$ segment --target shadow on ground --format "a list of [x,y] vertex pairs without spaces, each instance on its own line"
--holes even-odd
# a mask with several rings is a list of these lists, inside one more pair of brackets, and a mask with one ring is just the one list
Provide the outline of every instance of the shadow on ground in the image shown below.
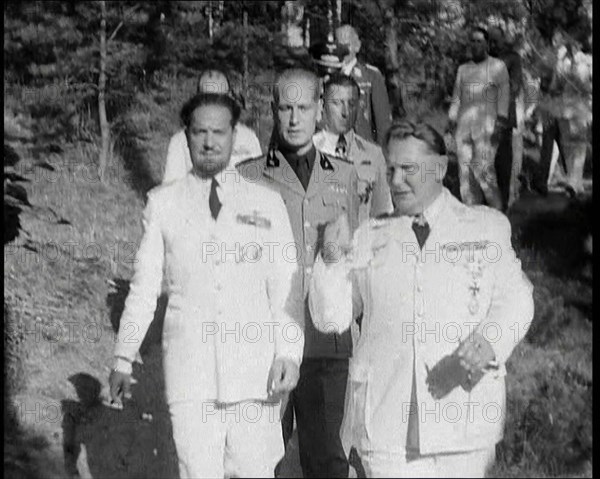
[[[78,393],[78,401],[68,400],[62,401],[64,442],[63,447],[66,471],[74,477],[113,478],[179,478],[176,454],[172,436],[172,427],[164,395],[164,377],[162,363],[161,345],[162,329],[168,299],[164,295],[158,300],[154,320],[140,349],[142,364],[135,363],[133,376],[138,382],[132,386],[132,399],[126,402],[122,411],[115,410],[107,406],[101,399],[101,383],[97,378],[85,373],[79,373],[68,378]],[[115,290],[106,297],[113,328],[117,332],[130,284],[123,279],[115,279]]]

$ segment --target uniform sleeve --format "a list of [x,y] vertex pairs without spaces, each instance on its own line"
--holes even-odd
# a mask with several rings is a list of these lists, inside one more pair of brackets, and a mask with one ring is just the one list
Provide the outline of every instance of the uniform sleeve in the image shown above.
[[372,70],[372,77],[373,77],[371,94],[372,98],[371,106],[373,111],[372,112],[377,132],[377,141],[380,146],[382,146],[384,142],[385,136],[391,125],[392,116],[389,98],[383,75],[377,70]]
[[275,356],[291,358],[299,366],[302,360],[304,347],[304,325],[297,312],[303,310],[297,302],[301,300],[294,292],[298,290],[293,281],[299,279],[297,262],[290,254],[286,254],[287,246],[294,243],[294,238],[286,207],[279,194],[273,196],[274,207],[272,217],[272,226],[268,240],[271,245],[275,245],[272,263],[268,265],[269,271],[268,275],[267,286],[271,309],[275,324]]
[[370,216],[375,217],[385,213],[389,213],[393,210],[393,206],[389,186],[387,179],[387,166],[381,149],[378,149],[377,156],[372,160],[377,170],[375,183],[373,189],[373,195]]
[[[497,222],[493,227],[497,232],[494,236],[498,238],[496,245],[499,258],[494,266],[495,271],[491,305],[485,320],[480,323],[478,330],[485,338],[489,338],[498,363],[505,363],[518,343],[525,335],[530,326],[534,313],[533,286],[522,270],[520,261],[516,256],[510,240],[511,233],[510,224],[505,216],[497,216]],[[489,253],[490,261],[494,253],[490,247]]]
[[143,236],[136,254],[134,272],[124,310],[120,323],[115,351],[115,355],[133,361],[153,319],[161,289],[163,271],[164,253],[163,239],[159,223],[159,207],[156,197],[150,194],[148,202],[143,214]]
[[173,135],[169,143],[164,173],[162,182],[165,183],[182,178],[186,175],[191,168],[191,161],[185,131],[182,130]]
[[341,334],[351,326],[353,320],[360,316],[363,310],[363,305],[358,286],[357,279],[348,262],[343,260],[337,263],[327,264],[322,260],[321,255],[317,255],[309,285],[309,306],[312,320],[315,327],[320,332]]
[[458,112],[460,108],[460,95],[462,78],[462,66],[459,66],[456,76],[455,82],[451,99],[451,104],[448,115],[450,121],[456,122],[458,118]]
[[499,70],[497,76],[496,81],[498,85],[498,104],[497,115],[503,117],[508,118],[509,113],[510,97],[510,82],[509,78],[508,71],[504,62],[500,61],[499,64]]
[[250,149],[251,158],[255,158],[260,156],[262,155],[262,151],[259,139],[255,133],[252,129],[249,129],[250,134],[249,137],[249,151]]

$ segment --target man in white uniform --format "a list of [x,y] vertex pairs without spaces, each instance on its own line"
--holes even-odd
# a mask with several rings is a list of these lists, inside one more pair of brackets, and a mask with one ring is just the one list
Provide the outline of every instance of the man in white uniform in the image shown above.
[[503,208],[494,162],[499,140],[510,127],[508,117],[510,98],[510,87],[508,70],[503,61],[488,54],[487,33],[484,29],[477,28],[470,34],[471,44],[472,60],[458,67],[449,115],[450,129],[455,130],[456,148],[459,169],[460,191],[462,201],[466,204],[486,204],[499,210]]
[[194,167],[185,177],[151,190],[143,217],[144,233],[138,250],[134,276],[121,320],[115,352],[115,365],[109,379],[112,400],[122,408],[122,396],[130,397],[131,364],[152,320],[164,273],[168,290],[169,300],[164,325],[163,346],[166,394],[182,478],[221,477],[273,477],[275,466],[285,452],[281,432],[279,398],[293,389],[297,383],[304,342],[302,328],[287,312],[295,309],[290,291],[297,264],[281,249],[295,241],[284,203],[278,193],[266,187],[244,180],[230,162],[235,124],[239,117],[239,106],[226,95],[198,94],[185,104],[181,114]]
[[392,127],[386,139],[389,181],[395,208],[394,214],[365,223],[357,230],[351,244],[348,223],[343,216],[326,228],[324,253],[314,267],[308,298],[316,329],[345,330],[360,313],[364,315],[351,362],[342,440],[347,451],[355,445],[369,477],[483,477],[494,459],[496,443],[502,438],[505,413],[505,363],[518,342],[525,334],[533,315],[532,289],[510,244],[510,225],[505,215],[485,206],[469,207],[459,202],[441,184],[447,165],[443,138],[428,125],[399,124]]
[[[169,143],[163,179],[163,184],[183,177],[193,168],[184,128],[173,135]],[[262,152],[259,140],[253,130],[238,121],[235,128],[235,134],[230,163],[234,166],[243,160],[261,156]],[[207,70],[201,74],[198,83],[198,93],[202,92],[229,95],[230,91],[230,83],[225,73],[218,70]]]
[[358,175],[358,193],[360,201],[359,212],[359,222],[382,214],[391,212],[393,208],[389,188],[386,177],[386,165],[382,150],[378,145],[359,136],[354,130],[354,126],[357,116],[360,91],[359,86],[353,78],[340,73],[336,73],[329,77],[324,86],[324,128],[314,135],[313,140],[317,149],[323,153],[349,161],[354,164]]

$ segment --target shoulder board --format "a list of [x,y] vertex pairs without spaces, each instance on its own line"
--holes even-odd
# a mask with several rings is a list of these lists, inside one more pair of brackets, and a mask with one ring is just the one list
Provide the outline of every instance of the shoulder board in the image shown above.
[[259,175],[264,170],[265,158],[265,154],[260,156],[246,159],[239,162],[235,165],[236,171],[238,171],[243,178],[247,179],[251,178],[253,179],[257,179],[257,174]]
[[235,166],[238,169],[248,165],[262,162],[265,158],[266,155],[262,155],[245,159],[238,162]]
[[333,169],[332,166],[328,166],[328,164],[331,165],[335,163],[349,165],[353,165],[353,162],[346,158],[335,156],[319,151],[321,157],[320,162],[321,160],[321,167],[326,170],[329,169]]
[[358,147],[366,151],[369,147],[374,148],[380,148],[379,145],[359,135],[355,132],[354,137]]
[[381,74],[381,72],[378,68],[373,65],[366,63],[365,65],[367,69],[374,71]]
[[394,216],[390,213],[385,213],[373,218],[371,218],[370,223],[370,225],[371,229],[376,230],[386,226],[386,225],[390,224],[393,219],[397,217],[395,216]]

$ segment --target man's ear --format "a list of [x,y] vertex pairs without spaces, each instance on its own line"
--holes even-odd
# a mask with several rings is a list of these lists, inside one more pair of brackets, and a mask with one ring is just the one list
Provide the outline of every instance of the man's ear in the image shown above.
[[239,120],[237,124],[232,127],[233,128],[232,137],[232,145],[235,144],[237,133],[237,128],[236,128],[239,123]]
[[323,99],[321,98],[320,97],[317,103],[317,119],[316,117],[317,123],[321,122],[321,121],[323,117]]
[[441,155],[440,154],[438,163],[439,173],[439,178],[435,179],[439,179],[439,183],[442,183],[443,180],[446,175],[448,166],[448,159],[447,155]]

